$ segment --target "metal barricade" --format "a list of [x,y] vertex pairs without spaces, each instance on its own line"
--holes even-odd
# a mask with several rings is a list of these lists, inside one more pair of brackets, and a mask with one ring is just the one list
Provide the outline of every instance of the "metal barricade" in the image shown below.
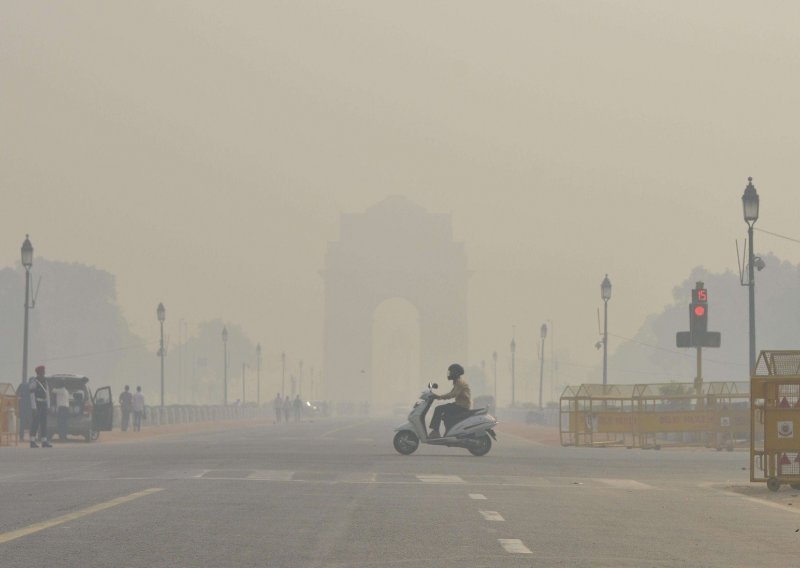
[[561,397],[560,412],[560,426],[561,444],[565,446],[618,446],[659,449],[663,444],[678,445],[700,445],[733,451],[736,439],[748,437],[748,406],[749,394],[748,383],[726,382],[706,382],[698,391],[693,383],[675,383],[620,385],[599,385],[595,384],[567,387]]
[[800,404],[800,351],[761,351],[751,381],[751,431],[750,474],[751,482],[765,482],[770,490],[777,491],[782,484],[790,484],[793,489],[800,489]]
[[16,393],[12,385],[8,383],[0,383],[0,445],[11,445],[12,441],[15,446],[19,440],[18,421],[19,411]]

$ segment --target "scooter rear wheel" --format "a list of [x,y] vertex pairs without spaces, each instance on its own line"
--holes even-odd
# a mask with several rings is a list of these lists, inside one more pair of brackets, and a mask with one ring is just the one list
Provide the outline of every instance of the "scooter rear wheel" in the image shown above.
[[488,433],[475,440],[475,444],[468,447],[469,452],[476,456],[483,456],[487,454],[490,450],[492,445],[492,441],[490,436]]
[[396,451],[403,455],[411,455],[419,446],[419,439],[415,433],[409,430],[403,430],[398,432],[394,437],[393,444]]

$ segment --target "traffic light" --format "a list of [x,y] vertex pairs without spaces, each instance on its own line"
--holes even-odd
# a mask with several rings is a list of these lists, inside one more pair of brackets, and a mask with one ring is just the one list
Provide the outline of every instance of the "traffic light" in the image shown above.
[[690,332],[693,337],[700,338],[705,336],[708,330],[708,295],[707,290],[699,285],[692,291],[692,302],[690,305]]

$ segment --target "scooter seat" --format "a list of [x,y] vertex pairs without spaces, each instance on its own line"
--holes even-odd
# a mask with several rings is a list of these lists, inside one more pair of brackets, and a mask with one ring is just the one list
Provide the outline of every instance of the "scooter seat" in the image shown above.
[[486,408],[475,408],[477,409],[472,409],[468,412],[470,412],[469,416],[483,415],[488,413],[488,409]]

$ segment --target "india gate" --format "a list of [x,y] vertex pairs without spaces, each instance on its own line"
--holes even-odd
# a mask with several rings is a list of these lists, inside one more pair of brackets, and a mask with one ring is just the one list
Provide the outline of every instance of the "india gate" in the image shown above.
[[[334,402],[369,403],[373,409],[404,402],[410,407],[413,398],[429,380],[437,380],[442,388],[449,387],[445,378],[447,366],[454,361],[467,363],[467,291],[469,275],[463,243],[453,241],[451,214],[431,213],[404,197],[392,196],[367,209],[364,213],[341,213],[339,241],[329,242],[323,273],[325,292],[324,355],[326,398]],[[418,356],[397,356],[382,367],[377,366],[373,337],[376,332],[376,315],[383,303],[400,300],[415,310],[414,333],[398,333],[396,343],[411,341]],[[392,351],[394,336],[390,336],[384,351]]]

